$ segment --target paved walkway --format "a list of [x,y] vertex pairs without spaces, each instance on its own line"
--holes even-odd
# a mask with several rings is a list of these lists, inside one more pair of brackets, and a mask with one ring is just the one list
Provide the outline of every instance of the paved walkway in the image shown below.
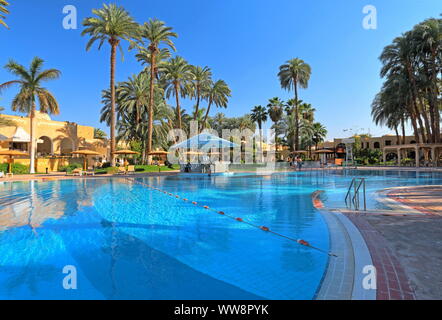
[[403,187],[397,188],[387,189],[387,195],[389,198],[401,203],[402,204],[412,208],[426,214],[435,215],[442,215],[442,186],[415,186],[413,187]]
[[385,216],[374,216],[366,214],[360,217],[366,221],[384,237],[386,241],[386,245],[391,249],[399,260],[407,275],[410,281],[410,284],[415,293],[417,299],[442,299],[442,216],[429,215],[417,217]]

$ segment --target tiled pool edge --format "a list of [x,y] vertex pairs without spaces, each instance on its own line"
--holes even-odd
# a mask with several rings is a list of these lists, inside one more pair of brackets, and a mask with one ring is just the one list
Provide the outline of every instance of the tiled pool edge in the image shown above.
[[[363,238],[363,241],[374,266],[377,272],[377,287],[375,299],[380,300],[416,300],[415,295],[410,285],[410,282],[403,269],[399,261],[387,246],[385,238],[366,221],[361,216],[361,212],[345,212],[339,213],[343,217],[348,219],[340,219],[350,230],[353,229]],[[322,191],[317,191],[312,194],[312,199],[314,207],[325,217],[336,214],[336,212],[327,211],[319,197]],[[357,295],[352,295],[352,299],[368,299]],[[355,257],[355,266],[362,263],[357,263],[358,257]],[[361,279],[362,273],[358,275],[355,273],[355,279],[359,276]],[[358,250],[364,250],[363,246],[358,246]],[[354,251],[355,256],[358,251]],[[324,299],[329,299],[326,295]],[[363,266],[366,262],[362,262]],[[325,272],[329,273],[329,269]]]

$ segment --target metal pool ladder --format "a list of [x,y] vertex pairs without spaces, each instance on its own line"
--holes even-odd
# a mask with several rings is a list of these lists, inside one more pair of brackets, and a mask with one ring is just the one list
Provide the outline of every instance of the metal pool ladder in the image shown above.
[[360,190],[362,186],[363,200],[363,210],[366,211],[366,185],[365,178],[353,178],[349,187],[345,198],[345,202],[347,206],[347,207],[351,209],[352,205],[356,211],[360,211]]

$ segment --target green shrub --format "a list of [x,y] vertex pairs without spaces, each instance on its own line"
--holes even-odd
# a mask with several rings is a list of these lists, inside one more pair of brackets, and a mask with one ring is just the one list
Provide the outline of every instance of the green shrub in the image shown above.
[[68,172],[68,173],[73,171],[74,170],[78,168],[82,168],[82,165],[78,163],[73,163],[65,166],[61,166],[59,169],[60,172]]
[[[14,163],[12,166],[12,173],[15,174],[25,174],[29,173],[29,167],[25,165],[17,163]],[[2,163],[4,164],[0,164],[0,171],[2,171],[5,173],[9,172],[8,169],[8,164],[6,163]]]
[[110,167],[106,169],[108,175],[109,174],[114,174],[118,173],[119,169],[116,167]]

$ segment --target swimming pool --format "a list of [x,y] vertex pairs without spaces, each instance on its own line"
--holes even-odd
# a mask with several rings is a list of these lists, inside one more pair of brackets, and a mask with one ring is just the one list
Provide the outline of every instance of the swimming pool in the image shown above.
[[[35,182],[3,183],[0,187],[0,299],[313,299],[326,269],[328,258],[326,254],[220,215],[122,178],[107,179],[101,178]],[[377,206],[373,191],[389,185],[428,184],[441,183],[441,175],[430,174],[369,172],[353,172],[345,175],[337,172],[320,172],[284,173],[261,176],[246,174],[208,176],[182,175],[133,179],[252,222],[296,239],[303,239],[326,251],[330,248],[328,228],[321,215],[312,206],[311,193],[319,189],[325,190],[328,203],[342,206],[343,196],[353,175],[368,176],[369,206]],[[77,290],[63,289],[63,267],[74,266],[77,271]]]

